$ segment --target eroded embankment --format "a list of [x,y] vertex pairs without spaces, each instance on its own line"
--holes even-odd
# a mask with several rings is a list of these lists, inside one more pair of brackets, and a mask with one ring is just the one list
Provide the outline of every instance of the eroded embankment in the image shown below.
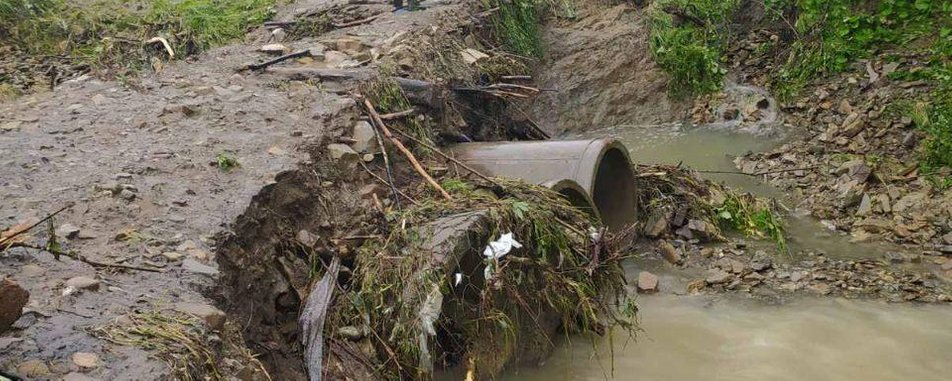
[[[367,52],[375,60],[368,70],[328,68],[322,63],[294,62],[262,73],[292,80],[316,80],[353,100],[329,116],[345,128],[325,130],[328,136],[310,148],[311,161],[278,176],[255,197],[218,250],[226,302],[234,320],[245,322],[247,340],[276,378],[303,379],[309,370],[333,378],[425,378],[442,369],[457,369],[487,379],[514,363],[540,361],[554,345],[551,339],[558,331],[603,333],[615,326],[633,329],[634,305],[626,303],[619,254],[614,241],[587,215],[575,208],[558,193],[544,187],[478,175],[438,154],[439,146],[457,142],[539,138],[544,134],[528,120],[510,117],[509,100],[537,92],[530,82],[519,82],[527,73],[527,63],[503,53],[486,54],[497,49],[489,13],[466,4],[448,9],[438,7],[410,14],[413,19],[436,23],[393,35],[371,22],[359,37],[343,37],[332,33],[319,35],[325,45]],[[299,13],[298,23],[322,11]],[[498,241],[488,255],[484,251],[489,241]],[[424,182],[421,171],[435,179]],[[375,115],[379,110],[380,120],[364,120]]]

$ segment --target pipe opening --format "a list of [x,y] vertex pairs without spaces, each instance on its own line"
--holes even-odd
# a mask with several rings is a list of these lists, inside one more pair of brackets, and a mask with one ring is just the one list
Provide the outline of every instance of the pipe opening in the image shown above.
[[631,165],[625,153],[616,147],[610,147],[604,154],[599,164],[594,181],[592,198],[601,216],[604,225],[615,232],[623,230],[626,226],[634,223],[636,218],[635,182]]

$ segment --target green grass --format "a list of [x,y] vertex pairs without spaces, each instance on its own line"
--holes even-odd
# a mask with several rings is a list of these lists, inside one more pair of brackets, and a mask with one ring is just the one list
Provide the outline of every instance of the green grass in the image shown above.
[[159,46],[143,46],[143,42],[154,37],[163,37],[169,41],[178,59],[243,36],[250,27],[258,25],[272,16],[275,0],[155,0],[138,3],[115,0],[100,0],[88,2],[77,2],[62,0],[1,0],[0,5],[0,43],[10,43],[29,53],[38,54],[65,54],[95,68],[118,68],[137,69],[147,62],[150,55],[160,55],[163,59],[168,57]]
[[489,9],[498,8],[493,14],[492,18],[493,32],[506,49],[516,54],[531,58],[538,58],[542,56],[543,52],[541,37],[538,24],[539,16],[539,10],[538,3],[534,0],[487,0],[485,7]]
[[[728,34],[721,29],[737,5],[737,0],[702,0],[698,1],[680,0],[663,0],[655,4],[650,16],[650,27],[651,31],[650,44],[651,50],[658,65],[670,75],[669,90],[673,95],[699,95],[715,92],[721,89],[726,70],[722,65],[724,45]],[[678,23],[672,15],[663,10],[667,7],[675,8],[704,21],[704,26],[688,21]]]
[[727,196],[723,204],[715,209],[720,225],[740,232],[748,236],[768,239],[774,242],[781,252],[787,252],[787,246],[781,219],[774,213],[772,208],[762,199],[758,199],[748,194],[742,195],[727,191]]
[[769,5],[778,9],[791,5],[796,7],[798,16],[794,25],[795,32],[800,38],[793,43],[787,61],[773,81],[773,88],[781,100],[788,100],[797,95],[812,80],[819,75],[843,71],[858,59],[869,57],[877,51],[893,47],[913,49],[917,46],[937,46],[934,59],[943,60],[942,56],[948,57],[949,50],[940,47],[948,44],[948,38],[952,28],[952,2],[945,0],[882,0],[874,3],[851,0],[773,0]]

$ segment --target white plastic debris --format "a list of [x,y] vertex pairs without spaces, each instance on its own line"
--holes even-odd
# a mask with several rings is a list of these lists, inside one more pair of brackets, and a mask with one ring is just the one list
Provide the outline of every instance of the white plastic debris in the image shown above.
[[589,227],[588,232],[592,242],[598,242],[601,237],[601,235],[598,230],[593,227]]
[[458,286],[461,282],[463,278],[463,275],[460,273],[455,273],[454,276],[454,286]]
[[68,286],[63,290],[62,295],[63,297],[68,296],[76,292],[78,290],[74,287],[72,286]]
[[490,242],[485,249],[483,253],[487,259],[497,260],[508,254],[513,248],[520,248],[523,246],[513,238],[512,232],[501,235],[498,240]]

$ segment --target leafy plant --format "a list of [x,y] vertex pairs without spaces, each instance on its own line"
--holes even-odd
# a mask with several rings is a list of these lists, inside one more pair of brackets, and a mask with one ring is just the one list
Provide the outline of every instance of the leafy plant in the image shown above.
[[216,156],[217,166],[220,170],[225,171],[229,171],[240,166],[240,164],[236,158],[226,153],[222,152]]
[[715,209],[716,214],[721,225],[738,231],[748,236],[767,238],[773,241],[782,252],[787,252],[787,247],[782,222],[774,213],[770,206],[763,201],[757,199],[750,195],[740,195],[732,193],[728,193],[723,205]]
[[[721,1],[717,0],[690,1],[684,0],[668,0],[658,2],[652,14],[650,23],[651,31],[650,46],[656,61],[671,77],[668,88],[674,95],[697,95],[715,92],[721,89],[726,71],[721,64],[726,33],[718,29],[726,20],[737,4],[736,0]],[[696,21],[676,23],[675,18],[665,10],[675,9],[692,17]]]

